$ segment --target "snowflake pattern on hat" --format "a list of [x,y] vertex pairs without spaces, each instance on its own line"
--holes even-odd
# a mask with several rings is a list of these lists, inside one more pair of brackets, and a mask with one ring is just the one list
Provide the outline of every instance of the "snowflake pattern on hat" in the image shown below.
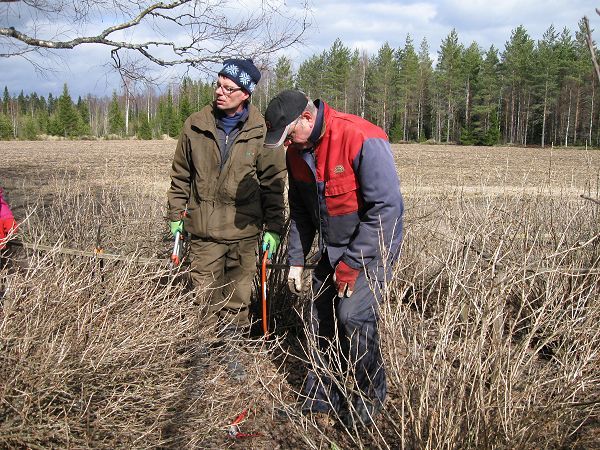
[[241,81],[244,86],[248,86],[251,81],[251,77],[245,72],[241,72],[241,73],[239,76],[240,81]]
[[257,84],[261,77],[260,71],[255,67],[251,59],[231,59],[225,61],[223,69],[219,73],[235,82],[239,86],[246,90],[248,93],[252,93],[255,89]]
[[238,74],[239,70],[239,68],[235,65],[232,64],[227,66],[222,70],[225,72],[233,76],[235,76]]

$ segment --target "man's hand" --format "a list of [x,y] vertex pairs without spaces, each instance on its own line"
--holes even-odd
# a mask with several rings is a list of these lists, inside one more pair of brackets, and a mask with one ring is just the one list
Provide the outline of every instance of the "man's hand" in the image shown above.
[[175,236],[177,232],[182,233],[183,233],[183,220],[178,220],[180,221],[171,221],[170,224],[170,230],[173,236]]
[[349,297],[352,295],[356,281],[360,272],[360,271],[349,266],[344,262],[340,261],[336,267],[334,272],[333,279],[335,286],[338,292],[338,297]]
[[280,243],[280,235],[273,231],[266,231],[264,234],[262,248],[263,252],[268,250],[267,258],[270,260],[272,258],[272,254],[275,253]]
[[291,266],[289,270],[287,279],[288,283],[288,287],[291,292],[299,295],[302,291],[302,282],[303,266]]

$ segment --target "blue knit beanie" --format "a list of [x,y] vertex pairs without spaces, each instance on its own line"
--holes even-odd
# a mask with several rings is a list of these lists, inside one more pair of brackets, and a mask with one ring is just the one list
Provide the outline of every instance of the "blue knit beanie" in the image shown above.
[[251,95],[261,77],[261,73],[260,72],[253,63],[252,59],[229,59],[224,61],[224,66],[218,74],[228,78],[235,82],[240,87],[247,91]]

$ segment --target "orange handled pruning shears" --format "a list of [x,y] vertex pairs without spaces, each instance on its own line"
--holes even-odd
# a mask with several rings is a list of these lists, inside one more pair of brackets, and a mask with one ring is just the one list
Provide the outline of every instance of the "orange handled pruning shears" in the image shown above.
[[242,433],[240,430],[240,426],[241,422],[245,419],[248,413],[248,409],[244,409],[234,420],[229,426],[228,431],[228,436],[235,439],[237,438],[241,438],[254,437],[261,436],[261,433],[255,432],[257,433]]
[[261,269],[261,284],[262,306],[262,325],[264,336],[267,337],[268,335],[268,327],[267,304],[267,287],[266,278],[268,254],[268,247],[267,250],[263,253]]

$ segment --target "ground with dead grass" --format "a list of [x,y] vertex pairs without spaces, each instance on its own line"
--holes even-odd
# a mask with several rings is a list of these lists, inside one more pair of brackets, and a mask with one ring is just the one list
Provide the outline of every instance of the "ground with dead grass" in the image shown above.
[[[216,346],[191,300],[203,295],[190,289],[184,273],[173,274],[166,263],[171,240],[164,217],[168,174],[175,141],[0,142],[0,180],[21,223],[21,239],[51,247],[49,252],[14,250],[11,263],[0,273],[6,290],[0,312],[0,447],[47,448],[443,448],[598,448],[600,313],[600,204],[600,151],[578,149],[540,149],[401,145],[393,146],[406,204],[404,246],[381,311],[381,332],[389,386],[389,398],[375,428],[346,430],[336,421],[324,428],[290,407],[297,400],[308,365],[303,320],[308,299],[289,295],[281,271],[271,271],[269,278],[273,338],[266,342],[257,334],[243,355],[251,375],[244,386],[229,380],[220,362],[226,348]],[[126,262],[62,255],[62,247],[90,251],[98,244],[108,253],[131,256]],[[250,435],[236,440],[228,437],[229,424],[244,410],[249,410],[239,430]],[[164,260],[165,264],[139,264],[139,257]]]

